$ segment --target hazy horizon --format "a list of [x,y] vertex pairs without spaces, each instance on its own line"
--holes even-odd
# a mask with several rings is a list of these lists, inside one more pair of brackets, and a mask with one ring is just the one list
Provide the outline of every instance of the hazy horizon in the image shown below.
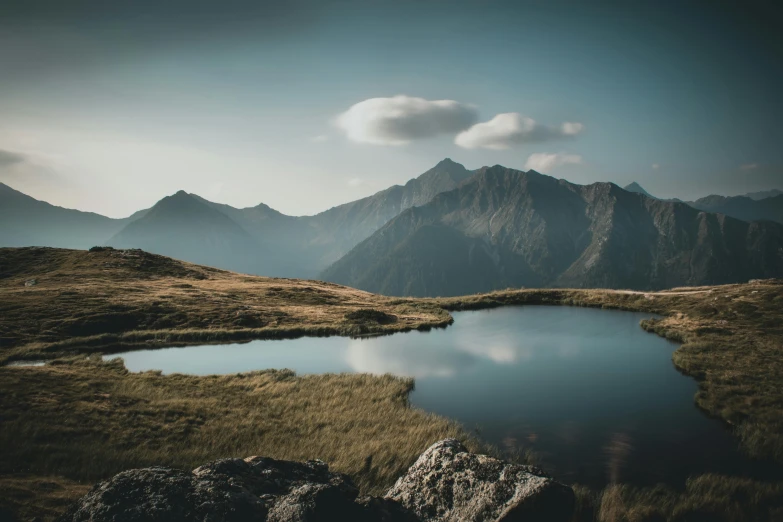
[[[406,182],[419,176],[434,166],[433,164],[427,169],[419,173],[408,178],[404,181],[388,187],[384,187],[378,190],[374,190],[370,193],[356,198],[338,202],[331,206],[308,214],[290,214],[283,212],[263,201],[259,201],[250,205],[236,206],[228,202],[210,198],[200,193],[189,191],[184,192],[201,197],[215,203],[225,204],[237,208],[251,208],[262,204],[267,205],[274,210],[281,212],[286,215],[297,217],[313,216],[329,209],[361,199],[370,196],[394,186],[403,186]],[[162,195],[149,206],[137,208],[126,214],[122,215],[112,215],[97,213],[115,219],[120,219],[129,217],[136,212],[143,210],[152,206],[164,198],[171,196],[184,189],[179,190],[166,194]],[[33,194],[27,193],[9,184],[0,181],[0,183],[34,198],[52,204],[56,203],[37,197]],[[587,185],[592,183],[609,182],[614,183],[611,181],[604,181],[598,180],[585,183],[577,183],[562,177],[552,176],[558,179],[580,185]],[[74,207],[69,207],[62,205],[57,205],[65,208],[87,212],[96,212],[88,209]],[[745,196],[749,192],[738,194],[717,194],[723,196]],[[469,170],[476,171],[486,167],[490,167],[493,165],[481,165],[483,166],[473,169],[466,167]],[[699,198],[711,195],[715,195],[715,193],[704,194],[692,199],[694,201]],[[764,191],[781,190],[776,187],[770,187],[759,192]],[[631,182],[624,185],[616,184],[622,188],[635,182]],[[664,197],[654,193],[649,194],[654,197]],[[643,184],[637,182],[643,189],[648,190]],[[691,201],[691,199],[687,200],[683,199],[683,201]],[[525,171],[522,169],[514,169],[516,170]],[[675,195],[671,198],[679,197]],[[447,160],[452,158],[443,158]],[[513,169],[516,167],[508,167]]]
[[691,200],[711,194],[734,195],[783,187],[781,40],[779,9],[760,1],[741,6],[726,2],[638,2],[631,5],[569,1],[541,2],[320,2],[301,0],[280,4],[234,0],[219,5],[141,2],[127,4],[84,1],[67,5],[45,0],[4,5],[0,23],[0,183],[53,204],[122,218],[180,190],[240,208],[264,203],[288,215],[310,215],[408,181],[447,156],[471,169],[498,164],[521,170],[534,169],[581,185],[607,180],[623,186],[635,181],[655,196]]

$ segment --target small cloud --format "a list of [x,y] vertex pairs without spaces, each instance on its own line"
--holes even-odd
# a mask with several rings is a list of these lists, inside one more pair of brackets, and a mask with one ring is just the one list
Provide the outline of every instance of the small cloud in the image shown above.
[[584,130],[584,125],[580,123],[574,122],[566,122],[561,125],[561,130],[562,134],[568,136],[572,136],[580,134]]
[[758,164],[756,163],[750,163],[748,164],[744,164],[740,166],[740,169],[744,171],[751,170],[758,168]]
[[656,163],[655,163],[651,165],[651,168],[654,170],[658,170],[660,167],[660,165]]
[[532,169],[539,172],[546,173],[555,168],[563,165],[572,164],[582,164],[582,156],[577,154],[555,153],[534,153],[529,156],[523,169],[528,170]]
[[352,178],[348,180],[347,184],[351,187],[358,187],[364,184],[365,183],[363,179],[359,178]]
[[329,136],[325,134],[321,134],[313,137],[312,136],[310,140],[315,143],[321,143],[325,142],[329,140]]
[[443,134],[453,134],[468,128],[478,120],[476,109],[472,106],[452,100],[430,100],[402,95],[392,97],[367,99],[352,106],[346,111],[338,116],[335,122],[336,126],[343,131],[351,141],[381,145],[404,145],[414,140],[429,138]]
[[538,143],[573,137],[581,133],[584,129],[584,124],[573,122],[567,122],[557,127],[551,127],[539,124],[535,120],[517,113],[503,113],[497,115],[489,121],[476,124],[456,137],[455,142],[458,146],[469,149],[482,148],[494,150],[500,150],[507,149],[513,146],[526,143]]
[[0,182],[11,185],[14,189],[26,192],[35,192],[39,194],[44,194],[48,191],[56,191],[69,187],[70,183],[59,175],[51,166],[45,155],[38,153],[22,153],[0,149]]
[[4,167],[24,162],[27,158],[25,156],[19,153],[6,150],[0,149],[0,167]]

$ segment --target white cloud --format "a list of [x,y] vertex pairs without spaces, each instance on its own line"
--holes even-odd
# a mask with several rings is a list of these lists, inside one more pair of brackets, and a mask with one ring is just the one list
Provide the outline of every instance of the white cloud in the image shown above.
[[455,142],[458,146],[469,149],[482,148],[494,150],[507,149],[515,145],[526,143],[538,143],[575,136],[583,131],[584,127],[581,123],[571,122],[564,123],[559,127],[551,127],[539,124],[535,120],[517,113],[502,113],[487,122],[478,123],[455,137]]
[[658,170],[660,167],[660,165],[656,163],[655,163],[651,165],[652,169],[654,170]]
[[364,184],[364,180],[360,178],[352,178],[348,180],[347,184],[351,187],[356,187],[360,186]]
[[561,125],[561,131],[563,135],[570,136],[574,136],[582,132],[584,128],[583,124],[576,122],[566,122]]
[[546,173],[556,167],[569,164],[582,164],[582,157],[576,154],[556,153],[534,153],[529,156],[523,169],[528,170],[532,169],[539,172]]
[[417,139],[429,138],[442,134],[454,134],[467,128],[477,121],[478,117],[475,107],[452,100],[430,100],[402,95],[392,97],[367,99],[352,106],[346,111],[338,116],[335,123],[352,141],[382,145],[403,145]]
[[759,164],[755,163],[750,163],[748,164],[744,164],[740,166],[740,169],[743,170],[752,170],[757,168]]
[[320,134],[322,135],[313,136],[310,140],[315,143],[320,143],[325,142],[329,140],[329,136],[324,134]]

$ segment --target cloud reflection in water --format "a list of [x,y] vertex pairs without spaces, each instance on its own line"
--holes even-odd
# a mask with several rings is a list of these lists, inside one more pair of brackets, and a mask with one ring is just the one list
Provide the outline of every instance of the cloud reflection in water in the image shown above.
[[455,338],[451,342],[434,346],[430,343],[397,342],[393,343],[379,342],[377,337],[372,345],[358,338],[351,341],[345,352],[345,360],[354,372],[381,374],[390,373],[396,375],[418,378],[433,377],[453,377],[465,372],[483,360],[488,360],[500,365],[516,363],[532,359],[534,351],[526,346],[519,346],[521,339],[508,335],[473,335],[468,331]]

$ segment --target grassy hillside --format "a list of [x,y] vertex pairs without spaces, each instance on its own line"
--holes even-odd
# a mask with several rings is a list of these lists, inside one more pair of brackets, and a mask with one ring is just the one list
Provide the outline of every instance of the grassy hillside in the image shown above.
[[[136,346],[146,347],[234,340],[293,337],[305,335],[354,335],[391,332],[448,325],[452,318],[437,304],[386,298],[329,283],[250,276],[191,264],[136,250],[101,249],[93,252],[45,248],[2,248],[0,252],[0,317],[0,362],[28,358],[49,358],[61,355],[120,349]],[[377,314],[351,314],[359,310],[376,310]]]
[[[95,252],[29,248],[0,250],[0,358],[5,361],[31,358],[58,359],[41,368],[0,366],[0,509],[50,519],[95,481],[127,468],[158,464],[190,468],[213,458],[262,454],[285,458],[323,458],[339,470],[352,474],[366,491],[382,491],[429,443],[446,436],[465,436],[457,425],[407,406],[411,380],[361,375],[301,376],[279,371],[204,377],[128,372],[117,363],[103,363],[96,355],[118,349],[304,335],[383,333],[447,325],[452,320],[447,311],[519,304],[555,304],[625,309],[660,313],[665,319],[643,323],[647,330],[684,343],[673,355],[676,367],[700,380],[696,403],[710,414],[721,417],[735,428],[744,448],[759,458],[783,460],[783,282],[771,280],[724,286],[675,289],[657,293],[599,290],[510,290],[445,299],[388,298],[322,282],[253,277],[190,264],[137,251],[100,250]],[[617,484],[600,493],[579,489],[583,520],[689,520],[698,513],[706,520],[773,520],[783,512],[783,486],[730,477],[701,476],[679,489],[636,489]]]

